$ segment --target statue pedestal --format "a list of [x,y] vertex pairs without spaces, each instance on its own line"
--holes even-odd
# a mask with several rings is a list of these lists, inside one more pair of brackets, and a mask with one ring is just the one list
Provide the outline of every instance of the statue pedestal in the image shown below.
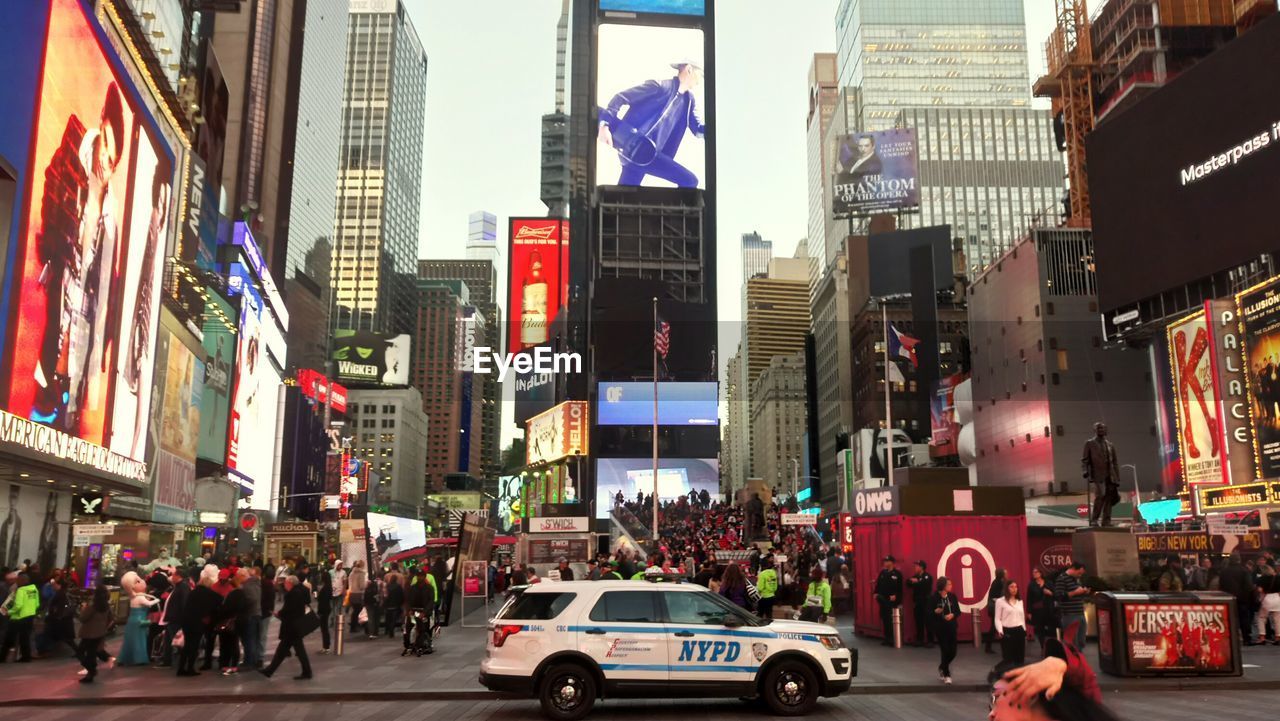
[[1078,529],[1073,536],[1073,553],[1076,560],[1085,564],[1087,573],[1097,576],[1109,582],[1125,577],[1139,574],[1140,570],[1136,539],[1127,529],[1108,527],[1091,527]]

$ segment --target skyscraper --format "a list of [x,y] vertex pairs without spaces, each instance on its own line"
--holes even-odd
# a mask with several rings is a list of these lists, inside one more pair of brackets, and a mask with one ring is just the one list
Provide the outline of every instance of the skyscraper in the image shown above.
[[861,88],[863,130],[877,130],[892,127],[903,107],[1027,107],[1030,103],[1030,84],[1023,0],[912,0],[841,0],[836,15],[840,88],[857,87]]
[[[806,429],[805,352],[801,350],[791,354],[774,356],[752,386],[750,403],[751,447],[753,456],[752,467],[753,476],[761,478],[770,486],[779,485],[789,490],[794,476],[807,475],[807,470],[798,470],[792,463],[801,464],[804,433]],[[806,488],[806,482],[800,482],[798,488]]]
[[562,11],[557,25],[555,110],[542,118],[541,177],[541,198],[548,209],[548,215],[552,217],[564,216],[568,212],[569,188],[569,119],[565,111],[565,102],[567,59],[569,36],[569,22],[570,0],[562,0]]
[[[483,324],[476,327],[476,345],[500,349],[505,328],[497,302],[497,278],[495,265],[487,260],[419,260],[417,276],[420,281],[452,282],[459,281],[465,284],[469,295],[468,303],[476,308],[483,318]],[[481,417],[478,424],[480,455],[480,468],[470,470],[475,475],[494,476],[500,461],[501,421],[502,410],[501,389],[495,374],[479,376]],[[476,213],[472,217],[483,215],[491,219],[493,215]]]
[[418,303],[417,327],[413,335],[412,384],[422,393],[423,409],[428,418],[427,433],[425,493],[437,492],[443,489],[445,474],[459,471],[460,437],[463,385],[463,372],[459,352],[462,348],[460,336],[466,301],[465,284],[459,284],[457,292],[446,282],[431,280],[419,280],[416,287]]
[[815,260],[810,283],[812,292],[825,271],[829,260],[826,256],[825,241],[831,214],[830,196],[833,170],[823,149],[834,113],[841,98],[837,73],[837,56],[833,53],[819,53],[814,55],[809,72],[809,104],[806,124],[809,209],[807,254]]
[[803,352],[804,339],[810,324],[808,261],[803,259],[781,258],[770,261],[764,275],[748,280],[746,286],[746,308],[743,352],[747,383],[750,388],[762,372],[768,367],[774,356]]
[[476,261],[487,261],[496,269],[499,256],[496,234],[496,218],[494,214],[483,211],[476,211],[469,216],[468,237],[466,252],[467,260]]
[[414,279],[417,257],[420,202],[420,179],[428,60],[401,0],[370,0],[351,12],[346,58],[341,151],[337,187],[337,213],[332,268],[336,308],[335,327],[409,333],[416,317]]
[[762,238],[758,232],[742,234],[742,251],[743,277],[744,283],[757,275],[768,273],[769,264],[773,256],[772,249],[773,243]]

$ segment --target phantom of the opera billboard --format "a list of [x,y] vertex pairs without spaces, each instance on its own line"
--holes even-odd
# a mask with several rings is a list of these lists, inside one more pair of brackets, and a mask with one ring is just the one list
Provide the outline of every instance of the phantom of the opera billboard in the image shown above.
[[5,273],[0,360],[0,446],[23,456],[52,460],[95,475],[138,484],[146,483],[149,437],[163,264],[172,221],[175,159],[170,142],[150,112],[90,4],[76,0],[6,3],[3,31],[6,120],[0,132],[0,156],[16,180],[14,214],[7,220],[9,236],[0,239]]
[[861,216],[892,212],[920,206],[919,162],[916,130],[909,128],[851,134],[842,139],[836,158],[837,169],[833,185],[833,212],[836,217]]

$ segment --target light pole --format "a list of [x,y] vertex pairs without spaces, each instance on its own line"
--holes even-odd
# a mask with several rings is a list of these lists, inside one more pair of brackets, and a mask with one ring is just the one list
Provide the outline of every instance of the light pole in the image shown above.
[[792,498],[794,499],[798,493],[799,462],[796,458],[790,458],[789,461],[792,465],[793,469]]

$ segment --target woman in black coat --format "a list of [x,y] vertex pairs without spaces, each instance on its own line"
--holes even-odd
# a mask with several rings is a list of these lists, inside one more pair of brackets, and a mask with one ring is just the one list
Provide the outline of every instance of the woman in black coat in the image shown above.
[[953,585],[949,578],[939,577],[936,586],[937,591],[932,597],[930,606],[933,610],[936,636],[938,640],[940,655],[939,675],[944,684],[950,685],[952,681],[950,664],[956,658],[958,647],[958,627],[960,611],[960,604],[953,592]]
[[332,579],[329,571],[325,569],[320,569],[314,585],[317,602],[317,613],[319,617],[322,642],[322,648],[320,652],[323,655],[329,653],[331,640],[330,633],[330,617],[332,613],[333,594],[332,587]]
[[1030,625],[1043,653],[1047,639],[1055,637],[1056,623],[1054,609],[1054,594],[1052,585],[1047,580],[1039,568],[1032,568],[1032,579],[1026,594]]
[[994,626],[995,607],[996,601],[1003,597],[1008,574],[1006,569],[998,568],[987,595],[988,599],[986,609],[990,622],[990,628],[984,635],[984,653],[993,654],[992,643],[996,633]]

